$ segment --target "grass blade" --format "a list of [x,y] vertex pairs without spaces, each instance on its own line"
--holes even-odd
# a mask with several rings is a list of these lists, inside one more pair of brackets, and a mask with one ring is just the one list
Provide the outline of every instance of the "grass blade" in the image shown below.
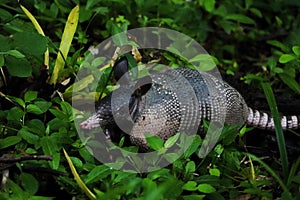
[[90,199],[96,199],[96,197],[89,189],[84,183],[77,172],[71,160],[71,158],[70,158],[64,148],[63,151],[69,165],[75,180],[76,180],[77,183],[80,187],[87,195]]
[[283,133],[283,131],[281,125],[281,121],[275,99],[270,83],[262,82],[262,87],[264,91],[267,101],[269,105],[272,116],[273,116],[276,134],[278,146],[282,164],[283,172],[283,176],[284,176],[286,180],[288,176],[288,161],[286,148],[285,143],[285,139]]
[[79,7],[77,4],[71,11],[69,15],[65,26],[60,45],[59,50],[52,75],[49,83],[52,84],[56,84],[59,74],[62,70],[64,68],[65,62],[65,58],[67,58],[68,53],[77,27],[79,15]]

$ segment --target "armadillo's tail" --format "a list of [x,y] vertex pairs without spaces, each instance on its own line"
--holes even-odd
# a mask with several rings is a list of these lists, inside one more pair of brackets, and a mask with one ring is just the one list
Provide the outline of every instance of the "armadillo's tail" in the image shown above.
[[[249,109],[248,116],[246,123],[249,125],[257,127],[263,129],[274,130],[275,128],[274,121],[272,117],[269,114],[248,108]],[[300,129],[300,116],[292,115],[294,116],[282,116],[281,119],[281,123],[282,127],[284,130],[289,129]]]

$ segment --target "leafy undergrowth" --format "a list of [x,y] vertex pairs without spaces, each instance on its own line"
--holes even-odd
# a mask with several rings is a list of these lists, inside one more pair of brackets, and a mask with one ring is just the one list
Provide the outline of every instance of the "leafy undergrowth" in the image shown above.
[[[2,0],[0,7],[0,24],[1,28],[0,41],[0,129],[1,133],[0,144],[1,155],[0,164],[2,179],[0,198],[7,199],[188,199],[300,199],[299,157],[291,159],[286,150],[287,144],[280,126],[278,113],[271,87],[287,96],[297,97],[300,93],[299,78],[300,61],[299,14],[300,4],[296,1],[267,1],[263,2],[254,0],[217,2],[213,0],[193,1],[134,1],[114,0],[58,1],[51,2],[39,0],[33,1],[20,1],[23,7],[17,2]],[[244,127],[239,131],[234,127],[225,126],[217,144],[205,158],[199,158],[201,145],[206,145],[199,135],[194,137],[192,145],[175,162],[172,153],[163,154],[163,159],[170,159],[174,162],[167,167],[147,173],[131,173],[117,170],[102,164],[92,156],[79,137],[74,122],[74,113],[80,112],[72,107],[72,90],[77,71],[82,67],[90,45],[96,45],[111,35],[133,28],[151,26],[170,28],[186,34],[202,44],[217,60],[221,71],[228,76],[233,76],[236,82],[246,82],[243,86],[255,88],[262,87],[275,120],[278,155],[272,157],[266,153],[248,152],[247,134],[255,134],[255,129]],[[163,152],[172,146],[181,145],[174,136],[164,143],[158,137],[148,140],[150,146]],[[106,94],[114,88],[106,79],[109,75],[109,68],[102,72],[105,80],[100,80],[99,84]],[[176,57],[164,54],[166,62],[174,65],[182,62]],[[147,165],[155,165],[159,160],[147,160]],[[84,84],[95,84],[89,76]],[[94,64],[95,69],[102,60],[96,60]],[[294,132],[295,140],[299,140],[299,133]],[[122,165],[133,165],[129,160]],[[136,152],[136,147],[126,148]],[[83,100],[89,96],[80,96]]]

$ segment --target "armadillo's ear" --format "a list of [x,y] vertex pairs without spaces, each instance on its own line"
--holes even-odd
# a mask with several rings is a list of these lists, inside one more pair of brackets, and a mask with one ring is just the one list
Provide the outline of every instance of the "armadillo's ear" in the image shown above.
[[130,82],[130,79],[128,71],[129,69],[128,65],[128,61],[126,57],[126,56],[122,57],[115,63],[115,64],[113,68],[114,75],[116,80],[118,81],[120,85],[127,84]]
[[138,96],[140,96],[146,94],[151,87],[152,85],[152,80],[150,76],[146,76],[144,77],[143,77],[139,79],[138,80],[135,86],[136,89],[135,90],[134,94]]

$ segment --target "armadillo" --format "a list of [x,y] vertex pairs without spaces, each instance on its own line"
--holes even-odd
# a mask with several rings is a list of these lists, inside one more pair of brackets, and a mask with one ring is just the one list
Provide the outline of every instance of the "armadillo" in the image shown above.
[[[264,129],[274,129],[274,122],[272,117],[266,113],[255,110],[248,107],[240,93],[223,80],[221,80],[206,72],[200,72],[196,70],[184,67],[180,67],[175,69],[168,69],[161,72],[156,72],[151,75],[151,83],[145,86],[134,86],[130,80],[125,83],[129,76],[125,76],[125,79],[118,90],[123,91],[114,96],[111,94],[106,96],[98,102],[96,112],[90,117],[80,124],[81,129],[90,129],[100,127],[108,131],[109,136],[115,137],[116,131],[120,131],[115,119],[123,120],[123,124],[127,125],[131,143],[141,148],[147,149],[147,143],[144,134],[149,133],[158,136],[164,140],[166,140],[176,133],[184,131],[191,131],[193,132],[201,130],[202,123],[204,119],[217,122],[225,122],[230,125],[248,123],[246,124]],[[298,129],[300,126],[300,116],[281,117],[281,124],[283,129]],[[123,73],[119,68],[127,68],[127,60],[118,62],[115,66],[118,80]],[[124,110],[128,109],[130,118],[128,119],[121,114]],[[124,94],[131,88],[134,92],[130,92],[130,96]],[[115,99],[113,103],[111,99]]]

